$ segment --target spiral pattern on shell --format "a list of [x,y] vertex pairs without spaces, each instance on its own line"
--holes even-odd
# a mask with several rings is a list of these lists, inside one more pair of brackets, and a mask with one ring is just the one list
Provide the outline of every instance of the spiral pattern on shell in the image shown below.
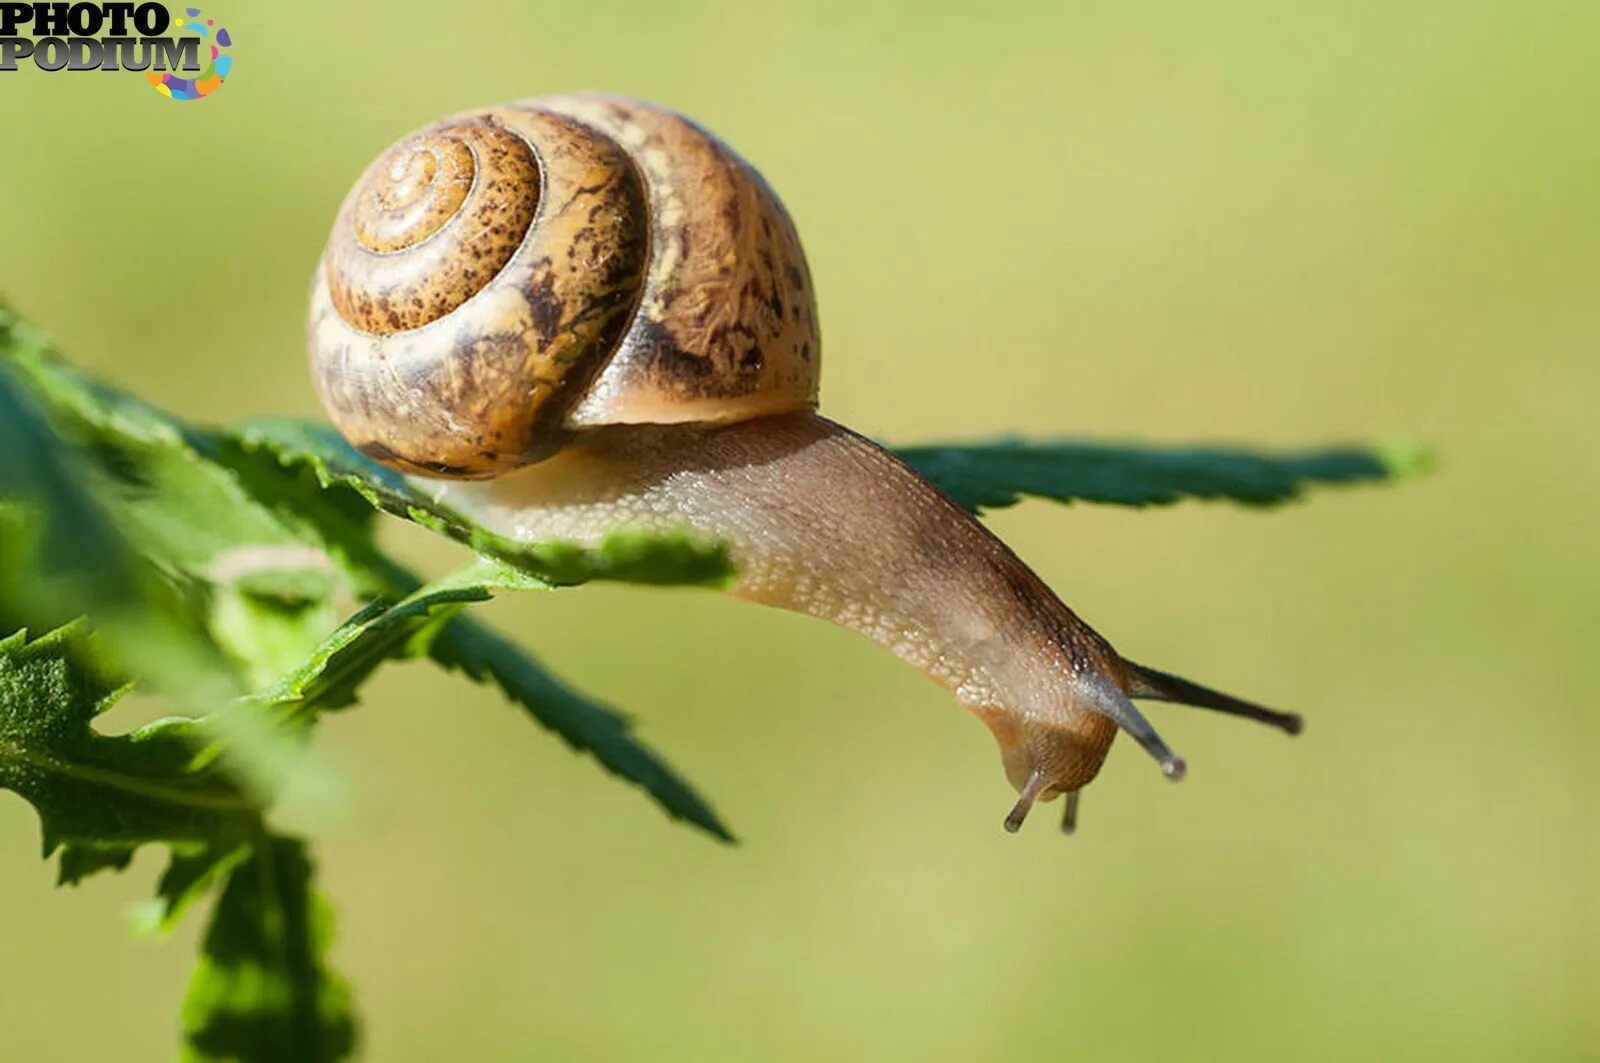
[[548,456],[570,432],[617,423],[725,422],[815,406],[821,364],[814,300],[800,241],[783,206],[758,174],[716,138],[670,110],[617,97],[578,95],[526,101],[457,115],[402,140],[368,168],[339,212],[313,286],[309,338],[314,379],[337,428],[361,451],[404,471],[463,477],[491,476]]

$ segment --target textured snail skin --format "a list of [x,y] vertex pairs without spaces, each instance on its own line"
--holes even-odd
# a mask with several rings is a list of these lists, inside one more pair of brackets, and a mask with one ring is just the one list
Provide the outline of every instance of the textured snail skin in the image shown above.
[[640,101],[586,94],[530,100],[458,114],[402,140],[370,167],[343,203],[313,283],[309,332],[312,375],[336,427],[356,446],[493,528],[516,539],[596,541],[619,528],[687,528],[728,543],[739,568],[735,596],[823,618],[862,633],[943,683],[992,730],[1019,800],[1005,824],[1014,831],[1035,801],[1069,793],[1066,826],[1072,825],[1077,791],[1096,775],[1119,728],[1129,733],[1175,779],[1185,770],[1129,698],[1184,701],[1298,731],[1299,720],[1125,661],[977,520],[883,449],[816,414],[821,355],[812,284],[794,226],[774,192],[734,151],[680,114]]
[[815,414],[788,414],[719,427],[651,426],[599,429],[574,439],[554,457],[505,477],[482,482],[417,481],[492,529],[525,542],[560,538],[592,543],[618,527],[689,528],[729,543],[738,572],[734,596],[815,616],[862,633],[940,682],[990,727],[1000,744],[1007,777],[1020,792],[1035,776],[1040,799],[1077,789],[1094,778],[1118,728],[1100,708],[1108,683],[1125,689],[1130,682],[1115,651],[1076,616],[995,536],[905,465],[870,441]]

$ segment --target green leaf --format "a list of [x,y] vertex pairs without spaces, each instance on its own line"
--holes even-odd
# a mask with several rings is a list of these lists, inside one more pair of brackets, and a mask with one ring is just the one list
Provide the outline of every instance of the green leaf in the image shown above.
[[69,843],[60,846],[58,885],[75,885],[88,876],[103,870],[124,870],[131,862],[134,852],[134,847],[122,845],[105,846]]
[[256,502],[232,471],[203,454],[205,435],[137,399],[83,377],[36,347],[13,350],[11,364],[47,406],[53,418],[87,455],[75,478],[112,519],[118,533],[184,597],[190,623],[205,630],[233,661],[246,685],[257,687],[296,663],[337,621],[333,605],[349,584],[316,537]]
[[[390,608],[374,605],[354,617],[269,695],[284,705],[308,699],[315,708],[331,708],[353,699],[356,687],[385,656],[409,656],[422,650],[414,635],[445,613],[489,596],[490,589],[528,589],[602,578],[663,583],[722,579],[728,571],[725,553],[681,536],[620,532],[591,549],[558,543],[528,547],[473,531],[466,519],[434,505],[403,477],[363,457],[326,426],[270,419],[220,432],[210,450],[234,469],[259,503],[272,509],[289,508],[321,533],[325,549],[345,562],[368,591],[400,603]],[[467,618],[455,618],[430,637],[432,658],[479,681],[494,680],[511,699],[580,752],[589,751],[609,771],[644,788],[672,817],[683,819],[727,841],[732,837],[710,807],[661,757],[630,734],[626,720],[563,684],[503,637]],[[359,517],[363,507],[415,519],[460,541],[496,546],[506,563],[488,568],[474,566],[423,589],[415,576],[372,548],[370,524]]]
[[1432,461],[1425,450],[1412,446],[1338,447],[1274,454],[1233,447],[1057,442],[998,441],[993,443],[895,448],[895,453],[969,511],[1011,506],[1027,495],[1063,502],[1082,501],[1137,506],[1172,504],[1185,498],[1230,500],[1258,507],[1294,500],[1309,486],[1383,480],[1425,471]]
[[514,645],[482,625],[457,615],[467,604],[488,599],[495,589],[519,589],[528,585],[527,577],[499,562],[485,559],[418,589],[392,605],[373,603],[331,635],[303,666],[261,695],[260,701],[291,719],[302,719],[319,710],[340,708],[355,701],[359,685],[385,660],[431,654],[435,661],[481,682],[494,681],[514,701],[579,752],[589,751],[611,772],[644,788],[672,817],[683,819],[729,842],[732,837],[705,800],[662,759],[631,736],[627,720],[562,684]]
[[595,548],[560,542],[527,544],[483,529],[461,513],[431,498],[405,477],[360,455],[329,426],[285,419],[263,419],[224,429],[229,440],[246,451],[270,453],[286,468],[308,468],[324,487],[346,487],[377,509],[421,525],[504,562],[552,585],[571,585],[596,580],[673,585],[724,585],[733,571],[726,548],[685,533],[617,532]]
[[[82,484],[77,453],[52,433],[10,366],[0,360],[0,451],[9,457],[0,464],[0,497],[15,507],[22,504],[38,514],[37,528],[14,512],[9,518],[1,561],[9,578],[5,589],[13,611],[35,612],[42,592],[24,605],[16,604],[26,588],[16,585],[16,576],[29,561],[43,567],[42,574],[57,578],[76,574],[74,596],[121,610],[142,599],[146,576],[132,550]],[[36,535],[32,550],[25,549],[21,536]]]
[[452,621],[433,644],[432,654],[440,664],[461,670],[479,682],[493,680],[511,700],[524,707],[535,719],[561,736],[575,751],[590,751],[607,770],[644,788],[672,817],[683,819],[728,842],[735,839],[705,800],[663,760],[631,736],[628,719],[566,686],[502,636],[466,617]]
[[415,588],[415,580],[380,548],[376,540],[377,523],[380,513],[358,492],[336,483],[324,485],[308,465],[284,465],[271,451],[245,449],[227,431],[211,430],[196,436],[207,458],[228,468],[255,504],[269,511],[285,526],[294,527],[309,542],[315,542],[348,575],[359,597],[394,597]]
[[[310,709],[332,708],[355,697],[356,687],[386,654],[404,657],[424,649],[415,632],[470,601],[487,598],[489,590],[548,587],[549,583],[502,564],[457,574],[425,589],[415,575],[380,552],[373,542],[372,516],[384,490],[411,491],[405,479],[356,453],[326,427],[290,421],[270,421],[214,434],[205,450],[230,467],[259,505],[305,525],[366,593],[381,599],[349,620],[268,695],[284,707],[307,701]],[[456,617],[430,637],[433,660],[479,681],[493,681],[537,721],[559,734],[576,752],[591,752],[607,770],[642,787],[669,813],[727,840],[729,833],[706,802],[660,756],[631,734],[624,718],[574,691],[497,633],[466,617]],[[648,559],[632,553],[637,539],[624,533],[596,550],[576,551],[576,567],[592,570],[603,565],[639,571]],[[644,555],[662,551],[663,539],[649,536]]]
[[[104,517],[112,532],[163,591],[164,614],[122,623],[98,603],[39,582],[32,566],[6,566],[0,555],[0,572],[20,573],[37,597],[59,597],[71,608],[88,611],[123,668],[177,699],[196,715],[210,715],[208,726],[190,731],[199,739],[219,744],[228,763],[263,801],[293,772],[302,802],[329,801],[340,790],[330,771],[304,753],[304,743],[259,725],[236,700],[245,689],[262,686],[299,664],[335,626],[349,596],[350,580],[309,528],[259,504],[231,469],[209,458],[205,434],[133,397],[87,378],[58,362],[38,337],[12,322],[0,367],[26,384],[27,400],[43,407],[55,427],[49,445],[74,448],[71,483]],[[89,587],[104,588],[95,559],[108,551],[51,528],[42,535],[44,548],[65,543],[65,564],[90,568]],[[109,589],[113,602],[129,598],[127,591]],[[69,516],[67,530],[84,522]]]
[[257,700],[287,718],[307,718],[317,710],[343,708],[355,702],[359,686],[386,660],[423,655],[445,622],[470,603],[489,599],[496,574],[503,569],[497,562],[480,561],[418,589],[394,603],[372,602],[330,635],[303,664],[261,694]]
[[356,1030],[347,986],[325,963],[333,921],[326,901],[312,887],[313,868],[303,841],[273,835],[260,840],[247,858],[232,868],[203,941],[201,961],[192,978],[182,1009],[186,1060],[240,1063],[321,1063],[348,1058],[355,1050]]
[[61,871],[63,881],[75,881],[91,871],[126,863],[119,857],[145,842],[207,842],[249,831],[259,815],[258,807],[205,757],[197,753],[196,722],[182,718],[159,721],[126,735],[108,736],[96,732],[90,723],[118,699],[124,690],[108,680],[93,658],[81,625],[72,625],[30,642],[22,631],[0,640],[0,788],[12,790],[31,803],[40,816],[46,856],[61,844],[71,845]]
[[250,856],[253,851],[252,843],[233,840],[220,840],[214,843],[196,847],[174,847],[170,860],[157,885],[157,895],[139,917],[139,929],[146,932],[159,932],[171,930],[187,909],[209,892],[226,874]]
[[196,699],[224,699],[234,692],[214,644],[194,621],[186,600],[149,560],[140,556],[95,488],[93,456],[79,440],[64,438],[53,429],[28,368],[46,359],[42,340],[0,307],[0,452],[10,457],[0,464],[0,632],[30,624],[51,629],[85,613],[91,616],[108,644],[133,656],[136,648],[148,654],[145,671],[171,687],[191,690]]

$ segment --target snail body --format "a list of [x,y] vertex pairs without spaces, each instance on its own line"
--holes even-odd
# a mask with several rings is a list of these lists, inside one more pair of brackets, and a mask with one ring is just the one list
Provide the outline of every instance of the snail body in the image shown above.
[[439,497],[513,539],[596,541],[619,527],[686,528],[727,542],[738,570],[732,595],[813,615],[859,631],[944,684],[992,730],[1018,800],[1005,824],[1014,831],[1034,802],[1066,794],[1070,830],[1078,791],[1096,775],[1119,729],[1128,731],[1175,779],[1185,770],[1130,699],[1182,700],[1298,731],[1300,721],[1126,661],[977,520],[884,449],[816,413],[821,354],[812,284],[795,228],[774,192],[731,148],[678,114],[637,100],[572,94],[457,114],[406,139],[372,165],[343,204],[313,286],[309,329],[313,377],[337,428],[364,454],[417,476]]

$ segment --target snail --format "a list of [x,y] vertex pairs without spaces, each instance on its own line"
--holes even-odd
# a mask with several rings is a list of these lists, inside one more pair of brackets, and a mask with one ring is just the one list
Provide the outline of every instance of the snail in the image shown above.
[[1065,796],[1064,830],[1074,829],[1079,791],[1096,776],[1119,728],[1140,744],[1173,780],[1186,770],[1132,700],[1176,701],[1257,720],[1297,734],[1301,721],[1123,658],[978,520],[874,442],[817,414],[821,357],[814,290],[795,227],[776,195],[754,169],[714,136],[675,111],[623,97],[573,93],[459,113],[405,138],[370,166],[343,203],[314,279],[308,329],[314,384],[336,427],[358,451],[430,484],[433,493],[493,530],[520,540],[594,541],[622,527],[687,529],[728,543],[737,571],[731,595],[816,616],[858,631],[942,683],[992,731],[1017,800],[1004,825],[1015,832],[1035,802]]

